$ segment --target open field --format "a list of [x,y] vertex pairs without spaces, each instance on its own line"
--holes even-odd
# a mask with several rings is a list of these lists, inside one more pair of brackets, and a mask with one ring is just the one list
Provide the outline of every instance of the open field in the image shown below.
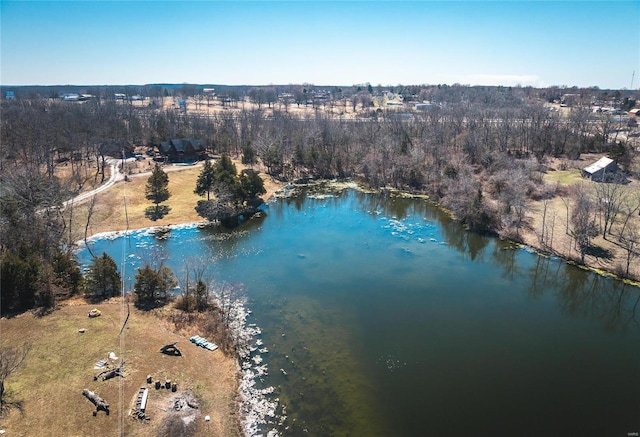
[[[188,336],[175,333],[168,329],[168,324],[153,314],[139,311],[131,306],[131,315],[124,330],[123,342],[120,344],[119,333],[126,316],[126,309],[120,305],[120,298],[94,306],[103,312],[98,318],[87,318],[88,311],[95,305],[69,302],[50,315],[38,318],[29,312],[13,318],[0,320],[0,329],[3,347],[31,344],[29,353],[21,368],[8,379],[6,385],[8,400],[22,403],[22,412],[14,407],[0,425],[10,436],[26,436],[49,435],[60,436],[117,435],[140,436],[158,435],[163,418],[171,413],[172,400],[189,389],[199,400],[199,409],[190,411],[197,429],[197,435],[228,436],[240,435],[236,398],[238,388],[236,359],[224,356],[219,350],[211,352],[190,343]],[[123,367],[125,377],[94,381],[92,376],[102,371],[94,369],[95,362],[106,358],[110,351],[126,361]],[[145,423],[128,416],[139,387],[150,387],[147,414],[152,419]],[[101,411],[95,417],[91,416],[96,407],[81,394],[84,388],[94,391],[110,404],[110,416]],[[147,375],[162,381],[169,379],[177,384],[178,391],[158,390],[146,382]],[[175,342],[184,354],[182,358],[159,353],[161,346]],[[206,414],[212,418],[210,422],[203,421]]]
[[559,183],[565,185],[573,185],[583,180],[580,173],[580,170],[576,168],[568,170],[563,170],[551,171],[544,175],[544,181],[547,183]]
[[[202,163],[192,166],[168,165],[163,168],[169,176],[169,189],[171,196],[164,204],[172,208],[168,214],[160,220],[153,221],[145,216],[145,209],[153,204],[145,198],[144,193],[146,183],[150,173],[150,167],[147,160],[137,163],[128,181],[117,182],[113,187],[98,194],[95,198],[95,203],[87,231],[87,236],[105,232],[126,230],[128,225],[129,230],[149,227],[203,221],[197,214],[194,209],[198,201],[204,199],[194,194],[197,177],[201,170]],[[73,206],[72,235],[72,241],[77,241],[83,239],[91,200]],[[267,192],[263,198],[267,199],[283,185],[262,174]],[[245,167],[239,162],[234,161],[239,173]]]
[[[192,97],[185,99],[185,109],[187,113],[194,113],[211,116],[216,115],[228,115],[244,111],[262,110],[265,117],[273,115],[274,111],[288,113],[295,117],[303,118],[317,114],[322,114],[333,117],[341,117],[347,119],[366,116],[372,111],[379,109],[405,111],[409,109],[413,110],[414,102],[408,103],[406,108],[402,106],[386,106],[388,99],[383,96],[371,98],[372,107],[364,107],[359,101],[354,109],[351,99],[344,98],[333,101],[318,102],[315,106],[311,104],[301,104],[291,103],[285,104],[279,101],[271,104],[264,103],[259,105],[246,98],[241,101],[223,104],[217,97],[213,97],[208,104],[206,100],[199,101]],[[164,110],[182,110],[179,105],[180,97],[167,97],[163,99],[155,99],[155,107]],[[122,104],[130,104],[134,107],[141,108],[151,105],[150,98],[143,101],[126,102]],[[397,96],[394,100],[399,102]]]

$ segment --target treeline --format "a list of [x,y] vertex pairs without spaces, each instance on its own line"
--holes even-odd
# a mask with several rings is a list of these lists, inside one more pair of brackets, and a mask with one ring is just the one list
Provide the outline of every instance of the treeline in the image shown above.
[[13,97],[20,100],[59,99],[66,95],[74,94],[103,102],[118,100],[131,100],[148,99],[155,104],[162,99],[170,97],[186,99],[191,98],[210,101],[216,99],[230,103],[240,102],[248,98],[257,103],[267,104],[283,96],[288,97],[291,102],[302,104],[315,98],[338,100],[345,98],[351,99],[355,96],[364,96],[377,97],[391,92],[407,100],[458,103],[465,101],[474,104],[490,104],[498,95],[507,93],[515,102],[525,99],[536,99],[552,102],[584,105],[611,102],[619,105],[624,110],[630,109],[633,105],[627,106],[638,97],[636,90],[610,90],[591,87],[586,88],[561,86],[551,86],[547,88],[493,86],[472,86],[458,84],[418,85],[373,85],[367,82],[353,85],[317,85],[310,83],[278,85],[232,85],[210,84],[175,84],[165,83],[138,85],[113,85],[91,86],[65,85],[41,86],[0,86],[0,92],[4,95],[8,92],[13,93]]
[[[137,146],[151,147],[172,138],[189,137],[200,139],[206,144],[209,153],[241,157],[249,164],[259,163],[272,177],[289,182],[301,178],[355,178],[376,188],[388,187],[430,194],[471,228],[478,230],[511,229],[516,237],[527,213],[527,200],[548,197],[542,177],[548,157],[575,159],[587,151],[608,154],[627,172],[638,177],[637,152],[621,134],[627,129],[626,121],[609,113],[595,113],[587,106],[573,106],[566,117],[543,103],[555,99],[558,89],[538,90],[522,88],[439,86],[435,87],[393,90],[438,103],[423,111],[364,107],[359,117],[343,118],[319,109],[299,117],[280,105],[266,113],[262,109],[242,110],[210,115],[194,112],[166,110],[101,99],[69,103],[53,99],[22,99],[2,101],[0,175],[1,192],[0,249],[2,268],[2,312],[17,311],[39,305],[52,305],[57,296],[79,291],[80,273],[71,253],[70,226],[62,214],[63,202],[89,185],[102,183],[108,156],[119,158]],[[592,90],[600,98],[631,98]],[[367,85],[355,93],[373,95],[378,91]]]

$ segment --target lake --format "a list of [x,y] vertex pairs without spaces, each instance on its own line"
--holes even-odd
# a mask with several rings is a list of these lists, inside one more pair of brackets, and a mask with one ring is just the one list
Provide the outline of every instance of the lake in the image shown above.
[[[259,338],[269,352],[261,355],[270,373],[257,382],[260,387],[273,386],[279,414],[263,431],[275,429],[283,436],[458,436],[539,435],[621,436],[640,431],[640,288],[581,269],[554,258],[542,257],[499,240],[470,233],[428,201],[365,193],[349,188],[339,190],[323,188],[271,201],[264,217],[251,220],[233,231],[190,227],[173,229],[164,240],[141,230],[124,237],[97,239],[90,244],[96,254],[106,251],[119,263],[126,256],[125,283],[131,289],[136,266],[162,256],[181,279],[186,265],[207,264],[207,275],[230,293],[245,297],[252,313],[249,322],[261,327]],[[79,252],[80,261],[86,265],[90,258],[85,248]]]

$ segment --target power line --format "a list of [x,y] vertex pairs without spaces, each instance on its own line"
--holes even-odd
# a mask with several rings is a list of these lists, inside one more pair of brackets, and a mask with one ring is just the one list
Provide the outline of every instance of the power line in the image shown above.
[[[128,216],[126,200],[126,195],[123,194],[123,202],[126,221],[126,228],[122,246],[121,275],[121,295],[120,314],[122,325],[119,336],[119,353],[121,362],[124,362],[125,341],[124,334],[124,329],[129,318],[130,314],[130,309],[128,300],[126,296],[125,284],[126,280],[125,270],[126,268],[126,255],[127,239],[129,228]],[[124,435],[124,382],[123,378],[119,378],[119,434],[120,436]],[[125,299],[127,312],[126,318],[124,314]]]

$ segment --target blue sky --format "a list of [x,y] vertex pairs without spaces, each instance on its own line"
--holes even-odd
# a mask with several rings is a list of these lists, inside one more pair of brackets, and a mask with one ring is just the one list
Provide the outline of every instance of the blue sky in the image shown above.
[[640,1],[416,1],[402,2],[372,1],[232,1],[0,1],[0,83],[4,85],[77,85],[175,83],[267,85],[309,82],[318,85],[351,85],[369,82],[373,85],[460,83],[469,84],[598,86],[602,88],[630,88],[633,70],[636,75],[633,88],[640,86]]

